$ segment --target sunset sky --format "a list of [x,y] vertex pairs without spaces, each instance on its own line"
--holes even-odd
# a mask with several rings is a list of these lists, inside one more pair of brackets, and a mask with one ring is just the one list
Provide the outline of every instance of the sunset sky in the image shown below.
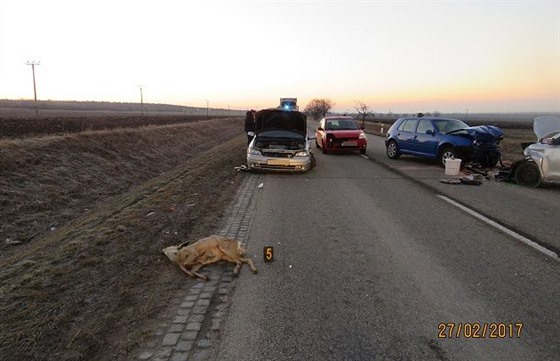
[[335,111],[354,111],[358,102],[363,102],[376,112],[487,112],[560,111],[560,1],[201,1],[167,0],[154,1],[128,0],[65,1],[61,0],[0,0],[0,99],[33,99],[32,72],[26,61],[41,61],[36,70],[38,99],[140,102],[139,84],[143,86],[144,102],[206,107],[206,99],[211,107],[242,109],[276,106],[280,97],[297,97],[302,109],[311,98],[326,97],[335,101]]

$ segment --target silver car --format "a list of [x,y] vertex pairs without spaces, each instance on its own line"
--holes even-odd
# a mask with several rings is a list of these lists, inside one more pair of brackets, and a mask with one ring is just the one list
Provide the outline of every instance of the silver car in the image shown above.
[[278,108],[260,110],[256,115],[254,136],[248,147],[247,154],[247,165],[250,170],[267,170],[290,171],[304,172],[310,169],[313,165],[313,157],[311,153],[309,138],[307,135],[307,118],[305,114],[295,110],[286,110]]
[[514,164],[512,168],[511,172],[517,184],[532,187],[537,187],[543,183],[556,182],[560,182],[560,117],[556,116],[542,116],[534,119],[533,126],[538,142],[527,146],[524,150],[525,159]]

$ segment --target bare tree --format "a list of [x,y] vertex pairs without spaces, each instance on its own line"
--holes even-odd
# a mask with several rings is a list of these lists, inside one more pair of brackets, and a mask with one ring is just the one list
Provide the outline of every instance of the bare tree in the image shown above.
[[327,98],[314,98],[305,106],[304,112],[306,113],[315,119],[319,119],[325,116],[334,105],[335,103],[331,100]]
[[357,104],[356,109],[362,118],[362,126],[365,126],[365,120],[368,115],[373,114],[373,113],[368,106],[364,103],[360,101],[357,101]]

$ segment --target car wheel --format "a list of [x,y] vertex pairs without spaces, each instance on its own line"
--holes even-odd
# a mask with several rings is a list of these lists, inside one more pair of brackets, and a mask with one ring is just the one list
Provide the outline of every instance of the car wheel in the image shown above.
[[441,152],[440,157],[440,161],[443,167],[445,167],[445,163],[446,159],[453,159],[457,158],[457,155],[453,147],[445,147]]
[[484,165],[485,166],[491,168],[492,168],[497,165],[499,161],[499,157],[493,156],[488,156]]
[[392,140],[390,140],[387,145],[386,149],[386,153],[389,158],[391,159],[395,159],[399,158],[401,154],[397,144],[396,141]]
[[360,149],[360,154],[364,155],[365,153],[366,155],[366,149]]
[[533,162],[529,161],[525,161],[516,168],[514,178],[517,184],[520,185],[530,187],[538,187],[541,183],[541,177],[539,169],[537,165]]
[[314,168],[316,165],[316,160],[313,153],[311,153],[311,162],[309,170],[310,168],[310,170]]

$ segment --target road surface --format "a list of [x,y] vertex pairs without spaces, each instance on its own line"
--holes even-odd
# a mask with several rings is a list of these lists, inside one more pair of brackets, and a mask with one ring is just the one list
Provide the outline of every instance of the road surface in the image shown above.
[[[316,154],[317,168],[303,175],[262,174],[264,186],[256,200],[255,215],[249,232],[248,253],[257,255],[258,277],[243,270],[231,299],[231,305],[213,359],[220,360],[556,360],[560,352],[560,282],[560,262],[471,215],[442,199],[439,195],[451,192],[453,198],[493,217],[500,214],[495,202],[507,202],[506,195],[492,198],[492,191],[483,187],[441,185],[437,179],[443,177],[443,168],[404,158],[393,166],[386,164],[370,136],[369,160],[355,154],[333,155]],[[543,222],[549,229],[533,230],[517,222],[518,230],[554,244],[559,227],[549,220]],[[554,195],[545,197],[544,205],[553,208],[531,212],[558,215],[558,204],[547,198],[558,199],[558,189],[544,189]],[[274,246],[275,261],[267,264],[262,261],[263,246]],[[517,219],[506,211],[503,224]],[[537,208],[531,199],[541,199],[539,195],[523,200]],[[516,189],[512,194],[525,194]]]

